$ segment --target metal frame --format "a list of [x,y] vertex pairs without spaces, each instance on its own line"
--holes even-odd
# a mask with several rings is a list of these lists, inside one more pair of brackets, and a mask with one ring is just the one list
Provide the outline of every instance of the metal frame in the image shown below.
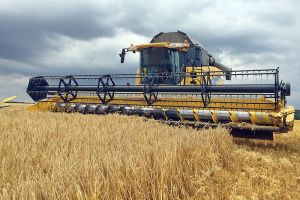
[[[69,102],[76,99],[77,97],[78,91],[74,91],[70,88],[74,88],[71,86],[78,86],[78,82],[76,80],[73,76],[65,76],[67,77],[60,78],[58,88],[58,94],[64,102]],[[68,97],[71,95],[71,98]]]
[[[109,75],[105,75],[100,77],[99,76],[98,81],[96,93],[100,100],[103,104],[107,103],[113,99],[114,97],[114,92],[108,91],[106,89],[107,86],[114,86],[115,84],[111,76]],[[108,96],[108,100],[107,98]]]
[[149,105],[154,104],[152,103],[156,102],[158,96],[158,92],[154,92],[152,89],[152,85],[153,87],[155,80],[158,78],[156,77],[151,76],[147,76],[144,78],[144,82],[143,95],[145,100],[148,104]]
[[[254,84],[240,84],[217,86],[212,84],[211,77],[225,77],[227,75],[225,72],[215,71],[188,73],[175,73],[146,75],[140,74],[123,74],[101,75],[82,75],[60,76],[43,76],[31,78],[26,92],[35,100],[40,100],[53,97],[57,95],[65,102],[75,101],[83,96],[98,96],[100,103],[105,104],[116,99],[120,101],[123,99],[125,105],[131,102],[137,101],[137,96],[142,95],[146,103],[141,107],[146,106],[152,107],[165,106],[172,107],[177,100],[177,106],[182,104],[182,107],[191,107],[192,104],[197,104],[196,108],[216,108],[225,109],[222,107],[218,107],[217,103],[226,105],[226,109],[231,109],[242,110],[248,108],[236,106],[242,102],[233,100],[240,98],[244,99],[243,103],[254,106],[254,110],[268,110],[273,111],[278,109],[279,102],[285,103],[286,92],[284,90],[284,83],[279,82],[279,68],[275,69],[253,70],[235,70],[230,72],[232,78],[239,77],[250,76],[257,77],[272,76],[274,79],[274,84],[264,85]],[[175,78],[173,77],[183,78],[194,77],[201,80],[193,85],[171,85],[157,84],[157,80],[162,79]],[[274,101],[257,102],[252,99],[258,99],[258,96],[263,96],[267,99],[271,99]],[[144,82],[139,85],[135,84],[136,77]],[[216,96],[225,100],[216,102]],[[269,105],[262,109],[259,105]],[[189,96],[193,97],[193,100],[185,98]],[[86,103],[89,103],[90,98],[86,98]],[[255,92],[245,92],[245,89]],[[264,88],[272,88],[270,91]],[[202,106],[200,106],[196,103],[202,103]],[[128,79],[132,83],[127,83]],[[252,85],[255,88],[251,90]]]

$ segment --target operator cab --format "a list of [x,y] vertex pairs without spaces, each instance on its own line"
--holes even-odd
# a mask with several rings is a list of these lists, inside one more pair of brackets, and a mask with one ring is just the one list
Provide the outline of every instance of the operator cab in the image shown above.
[[162,76],[166,77],[155,80],[156,84],[180,84],[181,79],[178,74],[185,71],[185,52],[174,49],[165,48],[157,47],[151,47],[149,48],[145,48],[140,51],[140,73],[143,75],[148,75],[153,76],[157,75]]
[[[186,74],[195,74],[201,72],[203,67],[210,71],[210,66],[212,66],[218,71],[226,73],[226,79],[230,81],[231,75],[231,69],[219,63],[215,62],[215,59],[197,42],[192,40],[183,32],[178,31],[176,32],[160,33],[153,37],[149,44],[131,45],[130,47],[122,49],[120,56],[122,64],[124,61],[125,55],[127,51],[140,52],[140,62],[139,73],[141,76],[141,83],[145,83],[146,79],[142,77],[151,78],[152,83],[157,84],[168,84],[177,85],[181,83],[183,79],[187,78]],[[198,84],[194,81],[189,81],[189,84]],[[213,77],[216,79],[220,79],[220,75],[219,77]],[[192,79],[195,79],[191,76]]]

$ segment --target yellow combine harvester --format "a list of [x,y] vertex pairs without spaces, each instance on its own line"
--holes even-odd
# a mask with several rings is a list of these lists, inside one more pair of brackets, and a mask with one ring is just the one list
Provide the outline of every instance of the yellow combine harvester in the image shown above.
[[121,113],[121,114],[145,116],[164,121],[169,124],[197,127],[212,127],[223,126],[229,128],[234,136],[269,139],[273,139],[273,132],[284,133],[292,130],[294,122],[294,108],[286,105],[286,96],[290,96],[290,84],[279,81],[279,69],[233,70],[219,63],[198,43],[190,39],[185,33],[179,31],[167,33],[158,33],[148,44],[132,45],[123,49],[120,55],[122,64],[127,52],[140,53],[140,66],[135,74],[85,75],[53,76],[42,76],[31,78],[28,85],[27,92],[36,103],[27,110],[38,111],[49,110],[57,112],[78,112],[92,114]]

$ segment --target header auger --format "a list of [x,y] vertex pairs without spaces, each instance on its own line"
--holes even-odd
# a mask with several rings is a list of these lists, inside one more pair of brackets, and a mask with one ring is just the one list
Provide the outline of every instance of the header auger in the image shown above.
[[28,85],[27,92],[36,103],[27,109],[32,110],[49,110],[57,112],[77,112],[93,114],[119,113],[129,115],[136,115],[148,117],[163,121],[169,124],[197,127],[212,127],[223,126],[229,128],[233,134],[242,137],[250,137],[268,139],[273,139],[273,132],[284,133],[292,130],[294,121],[294,108],[286,105],[286,97],[290,95],[290,85],[279,80],[279,69],[233,70],[219,63],[201,46],[192,40],[184,33],[179,32],[161,33],[155,36],[149,44],[133,45],[123,49],[120,55],[122,63],[125,59],[126,52],[140,52],[140,66],[136,74],[85,75],[53,76],[42,76],[31,78]]

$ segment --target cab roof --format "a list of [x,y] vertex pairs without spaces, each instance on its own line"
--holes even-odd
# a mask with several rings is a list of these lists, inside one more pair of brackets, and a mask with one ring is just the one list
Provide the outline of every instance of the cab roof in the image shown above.
[[168,33],[161,32],[154,36],[150,42],[151,43],[159,43],[163,42],[178,43],[184,43],[185,41],[189,43],[192,46],[199,46],[203,48],[203,45],[195,40],[189,37],[186,33],[179,31],[175,32],[166,32]]

